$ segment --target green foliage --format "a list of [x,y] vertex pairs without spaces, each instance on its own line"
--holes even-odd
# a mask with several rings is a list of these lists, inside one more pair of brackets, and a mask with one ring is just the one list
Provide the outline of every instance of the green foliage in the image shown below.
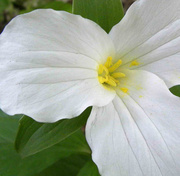
[[[90,154],[90,150],[86,142],[84,135],[81,129],[77,131],[68,138],[57,144],[49,148],[30,156],[23,159],[19,155],[14,148],[14,143],[15,137],[18,127],[18,118],[8,116],[4,117],[3,113],[1,112],[0,120],[0,175],[5,176],[39,176],[43,174],[47,176],[57,175],[57,173],[69,173],[68,176],[75,176],[74,173],[78,173],[81,168],[87,162],[91,159]],[[57,167],[59,169],[54,169]],[[66,175],[61,175],[64,176]],[[51,174],[52,171],[52,175]]]
[[[42,172],[36,175],[37,176],[57,176],[57,174],[58,173],[59,173],[58,175],[63,176],[76,176],[80,170],[84,165],[86,162],[90,160],[91,159],[87,156],[81,155],[71,155],[71,156],[60,160],[51,166],[46,169]],[[82,176],[86,176],[87,172],[85,175]]]
[[80,171],[77,176],[100,176],[96,165],[92,162],[94,161],[89,161],[89,163],[88,161]]
[[66,3],[59,1],[51,1],[45,4],[42,4],[38,6],[34,7],[30,6],[24,10],[21,10],[20,12],[21,14],[26,13],[39,8],[44,9],[48,9],[50,8],[56,10],[61,10],[66,11],[70,13],[72,12],[72,5],[68,3]]
[[0,117],[5,117],[3,118],[7,117],[10,118],[10,117],[14,118],[18,118],[18,119],[22,117],[24,115],[20,115],[10,116],[6,114],[0,109]]
[[3,14],[4,10],[8,7],[10,2],[8,1],[10,0],[0,0],[0,21],[4,20],[3,19]]
[[5,114],[0,110],[0,144],[5,143],[13,143],[14,141],[14,140],[18,126],[18,119],[13,117],[11,117]]
[[55,2],[51,2],[42,7],[43,8],[50,8],[56,10],[61,10],[66,11],[71,13],[72,11],[72,5],[68,3],[64,3],[59,1],[53,1]]
[[17,136],[15,145],[17,150],[23,157],[31,155],[50,147],[60,142],[74,133],[85,125],[90,113],[91,109],[92,108],[87,108],[80,116],[72,119],[61,120],[55,123],[50,123],[52,124],[46,123],[39,123],[30,118],[26,116],[23,117],[20,121],[19,130]]
[[113,26],[119,22],[122,18],[124,14],[122,4],[120,0],[74,0],[73,3],[73,12],[74,14],[78,14],[95,22],[101,26],[106,32],[109,32]]
[[180,97],[180,85],[176,85],[178,86],[175,86],[171,88],[170,89],[171,92],[175,95]]
[[0,0],[0,13],[4,12],[2,11],[5,10],[7,8],[10,2],[9,0]]

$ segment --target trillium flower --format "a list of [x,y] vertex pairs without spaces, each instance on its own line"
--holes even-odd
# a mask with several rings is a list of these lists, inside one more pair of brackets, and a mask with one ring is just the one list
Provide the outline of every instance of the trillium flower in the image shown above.
[[92,150],[92,158],[97,165],[102,176],[179,176],[180,172],[180,99],[170,93],[169,88],[180,83],[180,5],[179,0],[140,0],[132,5],[121,22],[113,27],[109,34],[93,22],[80,16],[60,11],[48,10],[37,10],[30,13],[18,16],[7,25],[0,37],[0,107],[7,113],[11,115],[18,114],[25,114],[40,122],[53,122],[63,119],[69,119],[77,116],[90,106],[94,106],[87,122],[86,131],[86,138]]

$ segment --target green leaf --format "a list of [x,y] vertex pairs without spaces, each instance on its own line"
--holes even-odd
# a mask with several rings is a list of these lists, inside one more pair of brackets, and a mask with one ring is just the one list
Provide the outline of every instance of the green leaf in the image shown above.
[[[68,157],[69,157],[73,154],[80,153],[84,154],[86,156],[90,157],[89,153],[83,151],[86,151],[91,152],[87,150],[88,148],[87,144],[79,140],[77,142],[78,135],[80,135],[80,133],[77,132],[62,142],[53,146],[53,147],[47,149],[34,155],[32,155],[23,159],[17,154],[13,147],[13,143],[6,143],[0,144],[0,164],[1,162],[0,169],[0,175],[6,176],[10,176],[14,175],[19,176],[30,176],[41,172],[45,169],[49,167],[61,159]],[[82,133],[81,132],[81,138],[83,138],[84,137]],[[86,145],[85,149],[84,145]]]
[[80,171],[77,176],[100,176],[99,172],[98,171],[97,167],[94,163],[93,161],[89,161],[89,163],[88,161]]
[[68,119],[59,121],[55,123],[49,124],[39,123],[30,118],[26,116],[21,119],[17,136],[15,144],[16,150],[24,157],[34,154],[40,151],[48,148],[60,142],[68,137],[81,128],[86,124],[87,119],[89,116],[91,109],[92,108],[87,108],[80,116],[72,119]]
[[[78,155],[73,155],[71,156],[60,160],[53,165],[46,169],[42,172],[40,174],[34,175],[37,176],[58,176],[56,175],[63,176],[76,176],[80,170],[84,165],[86,162],[90,160],[90,156]],[[85,176],[87,175],[82,175]],[[97,175],[92,175],[95,176]]]
[[93,21],[100,25],[107,33],[110,31],[112,27],[116,24],[122,19],[124,14],[122,5],[121,0],[74,0],[73,3],[73,13],[76,14],[80,15]]
[[72,11],[72,5],[70,3],[66,3],[58,1],[54,1],[56,2],[52,2],[48,3],[44,6],[41,8],[50,8],[56,10],[61,10],[66,11],[71,13]]
[[32,11],[33,10],[41,8],[42,9],[48,9],[50,8],[56,10],[61,10],[66,11],[70,13],[72,13],[72,5],[70,3],[66,3],[59,1],[56,1],[52,2],[46,3],[46,5],[42,5],[36,8],[34,8],[32,7],[25,10],[21,10],[20,13],[21,14],[27,13]]
[[41,172],[55,163],[64,158],[70,157],[72,155],[79,154],[84,155],[88,157],[90,157],[90,150],[85,139],[84,135],[81,130],[79,130],[72,135],[68,138],[67,138],[63,141],[53,146],[34,155],[32,155],[23,159],[17,154],[14,148],[14,145],[15,135],[17,131],[18,127],[18,119],[16,118],[10,117],[4,118],[0,117],[0,171],[0,175],[3,176],[34,176],[34,174],[37,174]]
[[180,85],[176,85],[178,86],[175,86],[171,88],[170,89],[171,92],[175,95],[180,97]]
[[10,119],[10,117],[14,118],[18,118],[18,119],[22,117],[24,115],[18,115],[10,116],[5,113],[0,109],[0,117],[4,117],[5,118],[9,117]]
[[17,131],[18,125],[18,119],[13,117],[10,117],[6,116],[6,118],[0,116],[0,144],[3,143],[8,143],[6,142],[10,143],[9,142],[13,143],[14,141],[15,136]]

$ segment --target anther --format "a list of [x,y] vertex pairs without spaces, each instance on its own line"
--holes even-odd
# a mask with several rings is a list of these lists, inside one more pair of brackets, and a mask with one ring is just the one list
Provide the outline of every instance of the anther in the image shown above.
[[110,76],[108,80],[106,83],[114,87],[118,86],[117,85],[113,79],[112,80]]
[[98,70],[98,74],[102,74],[103,72],[103,66],[104,65],[100,64]]
[[112,61],[112,57],[108,57],[106,63],[103,65],[107,68],[108,68],[112,65],[113,65]]
[[112,73],[111,76],[115,78],[122,78],[126,76],[124,73],[116,72],[118,73]]
[[121,64],[122,64],[122,60],[118,60],[113,66],[108,69],[110,71],[108,72],[113,72],[117,69],[118,69]]
[[102,84],[108,81],[108,76],[105,77],[107,78],[101,77],[103,76],[98,76],[98,79],[101,84]]

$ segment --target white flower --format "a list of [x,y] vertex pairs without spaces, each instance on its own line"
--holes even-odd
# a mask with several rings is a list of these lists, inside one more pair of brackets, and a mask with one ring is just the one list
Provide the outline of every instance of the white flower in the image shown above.
[[0,107],[9,114],[25,114],[40,122],[54,122],[58,120],[77,116],[89,106],[94,106],[86,127],[86,138],[92,150],[93,159],[97,165],[102,176],[180,176],[180,99],[169,92],[168,87],[180,84],[180,5],[179,0],[140,0],[133,4],[121,22],[114,27],[108,35],[94,22],[72,14],[50,10],[37,10],[28,14],[18,16],[9,23],[0,37]]

